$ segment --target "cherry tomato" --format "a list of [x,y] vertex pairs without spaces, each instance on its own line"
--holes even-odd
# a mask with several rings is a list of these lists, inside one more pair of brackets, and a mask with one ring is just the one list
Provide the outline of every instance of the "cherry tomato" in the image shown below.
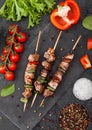
[[13,43],[14,42],[16,42],[16,38],[14,36],[14,38],[10,35],[11,36],[7,36],[6,39],[6,44],[9,45]]
[[19,32],[16,37],[19,42],[26,42],[27,38],[27,34],[24,32]]
[[2,54],[1,56],[0,54],[0,59],[3,63],[6,59],[7,55],[6,54]]
[[18,33],[19,32],[19,28],[18,25],[14,24],[11,24],[8,29],[9,34],[12,35],[16,33],[17,32]]
[[18,42],[19,43],[14,44],[14,51],[18,53],[19,53],[23,52],[24,48],[24,45],[23,44]]
[[9,52],[9,47],[3,47],[2,51],[3,53],[4,54],[8,54]]
[[15,62],[9,62],[7,66],[8,66],[9,70],[13,71],[16,70],[17,66]]
[[10,71],[6,71],[5,74],[5,78],[8,80],[14,80],[14,72]]
[[3,64],[1,64],[0,67],[0,72],[1,74],[5,73],[6,69],[5,65]]
[[13,62],[18,62],[20,58],[19,54],[15,53],[11,53],[13,54],[10,54],[10,60]]

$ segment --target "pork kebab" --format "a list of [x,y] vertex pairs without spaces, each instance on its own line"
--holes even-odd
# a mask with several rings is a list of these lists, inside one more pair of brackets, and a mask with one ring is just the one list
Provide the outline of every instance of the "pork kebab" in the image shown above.
[[38,46],[40,40],[41,32],[40,30],[39,32],[36,45],[35,53],[34,54],[30,54],[28,57],[28,62],[25,70],[24,79],[24,83],[25,81],[24,86],[25,89],[23,93],[22,92],[23,97],[20,99],[22,103],[23,101],[24,105],[23,111],[27,110],[26,109],[26,106],[29,98],[32,96],[33,86],[33,82],[35,74],[39,61]]
[[44,84],[46,81],[46,79],[52,67],[52,66],[56,59],[55,52],[56,47],[61,35],[62,31],[60,31],[54,46],[53,48],[49,48],[44,54],[44,56],[45,60],[43,61],[42,62],[42,69],[40,73],[40,76],[38,76],[37,80],[34,82],[35,92],[34,98],[33,98],[31,106],[32,107],[35,101],[38,94],[43,92],[44,90]]
[[81,34],[75,43],[72,49],[71,53],[66,54],[62,59],[58,66],[57,70],[54,74],[51,79],[48,83],[47,88],[44,90],[43,95],[44,97],[42,101],[41,102],[40,107],[44,105],[44,102],[46,98],[53,95],[58,86],[62,79],[64,74],[65,74],[68,69],[70,65],[70,64],[74,58],[74,53],[73,52],[75,49],[81,37]]

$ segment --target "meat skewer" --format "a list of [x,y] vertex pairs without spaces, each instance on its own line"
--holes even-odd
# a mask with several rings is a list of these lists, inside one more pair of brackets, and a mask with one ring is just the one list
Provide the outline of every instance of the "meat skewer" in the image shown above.
[[44,90],[43,95],[44,97],[40,104],[40,107],[42,107],[44,103],[46,98],[53,95],[59,84],[62,80],[63,76],[66,72],[68,69],[70,65],[70,64],[74,58],[74,53],[73,52],[75,49],[81,38],[81,35],[80,35],[74,45],[72,49],[71,53],[65,55],[62,59],[58,66],[57,70],[52,77],[52,78],[48,83],[48,85],[46,89]]
[[61,35],[62,31],[60,31],[54,46],[53,48],[49,48],[47,51],[47,52],[44,53],[44,57],[46,60],[42,62],[42,67],[44,68],[42,68],[40,76],[39,75],[37,79],[34,83],[35,90],[36,92],[32,101],[31,106],[32,107],[37,97],[38,93],[42,93],[44,90],[44,86],[43,85],[46,81],[46,79],[48,75],[50,70],[51,70],[52,66],[55,61],[56,58],[55,54],[55,50]]
[[25,112],[28,100],[32,95],[33,85],[33,81],[35,74],[38,64],[39,59],[38,48],[39,43],[41,34],[41,31],[39,31],[39,32],[36,45],[35,52],[34,54],[30,54],[28,57],[28,61],[25,71],[24,78],[25,84],[24,85],[25,89],[23,93],[22,92],[23,98],[21,98],[21,102],[25,103],[24,104],[23,112],[24,110]]

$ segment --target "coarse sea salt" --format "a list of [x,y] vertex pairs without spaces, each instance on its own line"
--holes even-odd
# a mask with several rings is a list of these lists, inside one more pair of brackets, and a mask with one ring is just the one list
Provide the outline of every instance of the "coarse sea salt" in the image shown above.
[[73,92],[74,96],[80,100],[90,100],[88,99],[92,98],[92,81],[86,78],[81,78],[77,80],[74,84],[73,88]]

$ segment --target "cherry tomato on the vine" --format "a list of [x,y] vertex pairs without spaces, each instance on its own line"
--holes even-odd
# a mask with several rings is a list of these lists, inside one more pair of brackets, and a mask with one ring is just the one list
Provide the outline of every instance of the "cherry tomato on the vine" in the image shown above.
[[18,25],[14,24],[11,24],[8,29],[9,34],[11,35],[16,34],[16,31],[18,33],[19,32],[19,28]]
[[13,43],[14,42],[16,42],[16,38],[14,37],[13,39],[12,35],[8,36],[6,38],[6,44],[9,45]]
[[7,66],[8,66],[8,69],[12,71],[16,70],[17,66],[15,62],[9,62]]
[[[6,44],[6,45],[4,48],[3,46],[2,53],[0,56],[0,74],[4,74],[5,78],[8,80],[13,80],[15,78],[14,71],[15,71],[17,67],[17,63],[20,59],[20,54],[18,54],[24,51],[24,47],[23,43],[26,42],[27,38],[28,38],[26,33],[25,32],[21,32],[19,26],[15,24],[11,24],[8,29],[8,31],[9,35],[7,36],[5,40]],[[30,63],[33,64],[38,64],[36,63]]]
[[27,34],[24,32],[21,32],[17,33],[16,37],[19,42],[26,42],[27,38]]
[[4,46],[2,50],[3,54],[8,54],[10,50],[9,47],[6,46],[5,48]]
[[10,56],[10,60],[13,62],[18,62],[20,58],[19,54],[15,53],[11,53]]
[[8,80],[14,80],[14,76],[15,78],[14,73],[15,72],[10,71],[6,71],[5,74],[5,78]]
[[0,72],[1,74],[5,73],[6,69],[6,66],[4,64],[0,64]]
[[14,44],[14,48],[13,46],[15,52],[19,53],[23,52],[24,48],[24,45],[23,44],[18,42],[19,43]]

